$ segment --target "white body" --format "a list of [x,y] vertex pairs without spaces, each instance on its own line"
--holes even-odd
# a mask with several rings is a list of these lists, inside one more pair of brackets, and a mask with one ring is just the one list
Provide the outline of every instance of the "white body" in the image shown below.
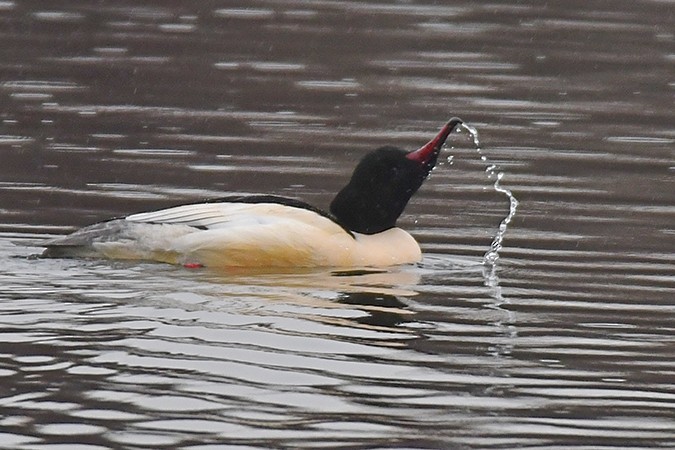
[[[256,203],[217,202],[181,206],[153,212],[135,214],[122,219],[122,227],[117,223],[119,237],[102,235],[91,239],[87,246],[94,255],[117,259],[153,260],[177,264],[202,264],[208,267],[364,267],[397,265],[416,262],[421,259],[421,252],[418,244],[411,235],[399,228],[392,228],[380,233],[369,235],[348,232],[329,218],[308,209],[275,203]],[[55,245],[63,245],[55,239]]]

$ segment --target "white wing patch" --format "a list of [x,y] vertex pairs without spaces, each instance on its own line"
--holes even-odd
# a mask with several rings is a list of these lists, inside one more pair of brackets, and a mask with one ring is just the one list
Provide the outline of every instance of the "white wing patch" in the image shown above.
[[274,203],[224,203],[215,203],[190,204],[152,212],[134,214],[126,217],[127,221],[139,223],[172,224],[215,229],[235,226],[260,225],[273,224],[280,221],[296,220],[303,223],[326,226],[326,222],[333,222],[328,219],[312,211],[301,208],[296,208]]

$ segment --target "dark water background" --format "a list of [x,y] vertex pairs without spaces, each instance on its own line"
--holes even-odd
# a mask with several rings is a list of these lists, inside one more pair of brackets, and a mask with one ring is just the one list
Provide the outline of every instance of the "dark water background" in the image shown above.
[[[34,1],[4,0],[0,2],[0,434],[0,448],[25,449],[173,448],[208,449],[228,446],[290,448],[675,448],[675,3],[670,0],[519,2],[422,2]],[[493,190],[467,133],[453,135],[439,167],[410,204],[400,223],[420,241],[426,256],[421,264],[380,274],[341,276],[324,273],[223,275],[156,264],[28,259],[39,250],[25,245],[34,239],[115,216],[236,192],[288,194],[325,208],[364,152],[386,143],[416,149],[456,114],[480,130],[484,154],[504,170],[503,182],[521,202],[509,228],[496,272],[486,273],[480,262],[509,206],[506,198]]]

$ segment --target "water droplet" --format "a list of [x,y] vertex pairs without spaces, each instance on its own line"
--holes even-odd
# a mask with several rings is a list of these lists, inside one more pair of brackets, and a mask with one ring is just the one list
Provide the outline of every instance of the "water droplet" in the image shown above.
[[487,164],[485,171],[489,180],[493,181],[493,189],[507,197],[509,201],[509,212],[505,218],[500,222],[497,232],[494,237],[489,250],[484,254],[484,263],[492,269],[491,275],[496,278],[495,270],[496,264],[499,258],[499,252],[502,248],[503,239],[509,225],[516,213],[518,205],[518,201],[509,189],[503,187],[499,184],[505,173],[495,164],[489,162],[487,157],[482,152],[478,136],[478,132],[474,127],[462,123],[462,127],[468,131],[472,139],[477,152],[481,160]]

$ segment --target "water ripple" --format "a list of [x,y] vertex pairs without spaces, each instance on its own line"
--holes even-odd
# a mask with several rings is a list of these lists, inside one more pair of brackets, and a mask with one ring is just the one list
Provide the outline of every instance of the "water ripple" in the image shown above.
[[[2,40],[0,210],[0,287],[0,448],[319,448],[533,448],[622,449],[675,447],[672,419],[675,402],[673,209],[672,18],[666,1],[644,1],[633,9],[603,2],[490,4],[462,2],[451,5],[362,2],[266,2],[253,7],[166,2],[146,6],[85,2],[39,9],[30,2],[0,1]],[[217,273],[159,264],[36,258],[41,240],[86,224],[129,213],[236,193],[272,193],[300,198],[325,209],[366,151],[386,144],[412,150],[425,143],[443,121],[456,114],[475,126],[483,135],[484,155],[505,173],[502,183],[520,200],[492,273],[485,273],[481,259],[509,208],[485,176],[485,166],[464,134],[452,135],[436,169],[413,199],[398,223],[419,239],[425,255],[420,264],[376,272]]]

